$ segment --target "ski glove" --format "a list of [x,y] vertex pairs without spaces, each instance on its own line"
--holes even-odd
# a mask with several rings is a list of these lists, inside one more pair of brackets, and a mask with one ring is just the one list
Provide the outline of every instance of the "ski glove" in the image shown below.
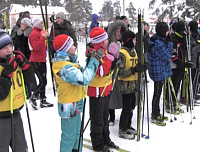
[[17,68],[17,63],[14,56],[11,55],[7,57],[6,62],[4,68],[1,73],[1,75],[11,78],[12,78],[13,74],[13,73]]
[[189,61],[188,62],[184,64],[186,68],[192,68],[193,64],[193,62]]
[[105,56],[104,51],[103,49],[99,49],[96,53],[95,50],[93,51],[91,56],[98,60],[98,61],[103,57]]
[[22,66],[22,70],[26,70],[30,67],[30,63],[29,62],[23,53],[19,51],[16,50],[13,52],[15,55],[16,60],[19,64],[21,68]]
[[134,67],[129,68],[131,69],[131,72],[133,75],[137,72],[143,72],[147,70],[148,68],[148,64],[138,64]]
[[109,46],[109,52],[108,50],[109,54],[113,55],[117,60],[119,58],[119,54],[121,47],[121,46],[120,42],[114,43],[116,42],[111,42],[111,44]]

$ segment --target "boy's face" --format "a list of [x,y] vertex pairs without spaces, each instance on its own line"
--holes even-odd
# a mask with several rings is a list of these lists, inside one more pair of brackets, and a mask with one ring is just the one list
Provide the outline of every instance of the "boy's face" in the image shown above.
[[69,50],[67,53],[71,55],[75,55],[76,49],[77,48],[73,45]]
[[13,50],[13,45],[11,44],[9,44],[5,46],[1,49],[0,50],[0,58],[6,59],[7,56],[12,54]]
[[62,18],[58,17],[56,17],[56,21],[58,25],[59,24],[60,25],[64,23],[64,20]]

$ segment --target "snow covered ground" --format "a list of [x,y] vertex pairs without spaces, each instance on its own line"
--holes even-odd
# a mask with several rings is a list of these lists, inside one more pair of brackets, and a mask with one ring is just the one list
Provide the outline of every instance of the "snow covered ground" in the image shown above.
[[[191,116],[190,112],[186,112],[186,107],[182,106],[185,112],[181,115],[176,116],[177,120],[175,122],[172,115],[173,122],[167,121],[167,125],[164,127],[154,125],[156,124],[149,123],[150,131],[150,138],[148,139],[143,138],[139,141],[135,140],[129,140],[123,139],[118,137],[118,128],[121,109],[116,110],[116,118],[115,125],[110,127],[110,136],[113,141],[123,149],[132,152],[143,152],[147,151],[154,152],[167,152],[171,151],[174,152],[178,151],[183,152],[190,151],[195,152],[199,152],[200,123],[200,106],[195,106],[193,115],[191,115],[196,117],[196,119],[192,119],[192,125],[190,124],[191,120]],[[57,111],[57,97],[54,97],[51,85],[51,79],[50,74],[48,69],[48,84],[46,89],[47,101],[53,103],[55,107],[49,108],[43,108],[36,111],[31,108],[30,104],[28,104],[29,108],[28,107],[29,112],[35,152],[59,152],[59,148],[61,131],[60,118]],[[29,149],[29,152],[33,151],[32,148],[26,112],[26,108],[23,108],[21,112],[23,120],[26,137]],[[84,65],[85,58],[84,56],[85,48],[85,44],[80,41],[78,49],[79,60],[81,65]],[[153,82],[149,79],[148,87],[149,93],[149,113],[151,113],[151,103],[153,92]],[[135,108],[133,117],[132,122],[132,127],[137,128],[136,124],[137,116],[137,107]],[[88,111],[89,102],[86,102],[85,121],[85,125],[89,118],[89,109]],[[84,138],[90,139],[90,126],[89,124],[84,134]],[[144,130],[144,134],[148,135],[147,134],[147,126],[146,111],[145,109]],[[83,148],[83,152],[91,152],[93,151],[87,148]],[[84,141],[83,144],[91,146],[91,143]],[[169,118],[170,121],[170,115],[166,114]]]

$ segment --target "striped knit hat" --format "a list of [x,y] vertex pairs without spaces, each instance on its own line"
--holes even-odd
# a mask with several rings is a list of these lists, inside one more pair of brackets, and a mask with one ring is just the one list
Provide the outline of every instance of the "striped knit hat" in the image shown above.
[[10,44],[12,44],[12,40],[10,36],[5,32],[1,30],[0,31],[0,49],[1,49],[7,45]]
[[103,28],[97,27],[96,27],[92,29],[90,35],[90,41],[92,44],[96,44],[101,42],[109,38],[108,37],[108,36],[106,32]]
[[72,47],[74,43],[73,39],[69,36],[65,34],[60,34],[62,35],[59,35],[55,37],[53,42],[53,46],[56,51],[60,51],[65,52],[67,53],[71,47]]

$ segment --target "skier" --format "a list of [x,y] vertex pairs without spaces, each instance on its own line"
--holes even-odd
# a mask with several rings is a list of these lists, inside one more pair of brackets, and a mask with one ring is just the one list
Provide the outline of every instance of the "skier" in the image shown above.
[[122,111],[120,116],[119,129],[119,137],[127,139],[134,139],[137,132],[131,125],[132,121],[133,111],[136,105],[136,86],[138,77],[137,76],[137,72],[144,72],[146,66],[137,64],[138,56],[137,58],[137,53],[134,48],[134,47],[136,43],[136,37],[135,33],[129,30],[128,30],[122,34],[122,47],[120,51],[120,55],[119,72],[119,86],[122,97],[123,104]]
[[90,129],[91,133],[90,132],[92,144],[93,149],[97,151],[110,152],[110,151],[109,147],[116,148],[120,148],[112,142],[110,138],[109,124],[108,120],[109,112],[109,101],[110,95],[109,95],[112,88],[112,77],[111,73],[110,75],[112,62],[114,61],[114,58],[118,58],[119,54],[118,52],[117,54],[117,49],[116,43],[111,43],[113,44],[109,46],[109,52],[107,52],[106,48],[108,44],[108,36],[104,29],[103,29],[99,27],[94,27],[96,28],[93,28],[90,34],[90,40],[91,44],[90,46],[90,50],[87,50],[88,54],[90,52],[103,50],[105,54],[102,59],[97,71],[95,77],[88,87],[88,92],[90,107],[89,105],[90,113],[91,125]]
[[151,121],[157,125],[162,126],[166,126],[166,124],[163,120],[168,118],[163,118],[163,117],[160,113],[160,98],[165,78],[166,79],[172,75],[171,64],[170,62],[172,54],[173,47],[173,43],[167,40],[166,37],[168,34],[168,25],[164,22],[158,22],[156,25],[156,34],[151,37],[149,41],[150,48],[151,48],[148,52],[148,56],[149,70],[148,68],[150,78],[154,81],[154,92],[152,102],[152,112]]
[[31,98],[30,97],[30,102],[33,108],[36,109],[37,109],[37,104],[36,100],[38,95],[40,96],[40,104],[41,108],[46,107],[51,107],[54,105],[46,101],[45,89],[47,84],[46,72],[46,53],[47,47],[45,43],[46,39],[49,35],[49,33],[48,32],[43,30],[43,21],[41,17],[37,18],[33,21],[33,30],[30,35],[29,38],[30,45],[32,49],[30,58],[29,60],[33,66],[34,70],[39,80],[39,83]]
[[[118,77],[116,77],[117,72],[116,68],[118,67],[111,67],[114,68],[114,72],[112,76],[113,82],[115,81],[113,90],[112,90],[109,102],[109,126],[113,126],[115,122],[115,109],[121,109],[122,107],[122,96],[119,90]],[[127,26],[125,22],[126,21],[118,20],[112,23],[108,26],[108,32],[107,30],[108,36],[108,38],[109,44],[113,42],[117,42],[120,46],[119,47],[119,51],[121,47],[121,37],[122,33],[126,31],[127,30]],[[116,58],[112,64],[115,65],[115,64],[118,60]]]
[[70,36],[73,39],[74,43],[74,44],[77,48],[77,43],[76,32],[72,26],[72,25],[66,18],[65,14],[62,12],[60,12],[56,14],[56,22],[53,21],[53,24],[51,28],[49,43],[50,43],[49,48],[51,52],[52,56],[52,59],[55,52],[54,48],[53,47],[53,43],[54,37],[59,35],[62,34],[66,34]]
[[[172,29],[174,32],[169,35],[170,41],[173,42],[173,48],[171,60],[171,66],[173,74],[171,77],[172,82],[174,89],[176,97],[177,97],[180,86],[185,70],[186,67],[190,67],[193,65],[191,64],[185,64],[186,50],[186,44],[185,33],[186,31],[184,22],[176,22],[172,24]],[[168,94],[168,89],[167,87],[166,96],[166,112],[168,113],[175,114],[179,114],[180,112],[184,112],[183,110],[179,109],[174,95],[172,91],[171,93],[172,97],[172,103],[169,102],[168,98],[169,92]]]
[[61,126],[62,132],[60,146],[60,152],[78,152],[78,146],[80,135],[81,123],[81,119],[80,114],[83,109],[84,87],[90,83],[94,77],[100,63],[99,61],[104,54],[104,52],[100,51],[93,55],[88,62],[84,69],[77,64],[77,55],[75,55],[76,48],[74,45],[73,39],[70,36],[63,34],[56,36],[53,42],[53,46],[56,51],[53,66],[53,70],[58,86],[58,108],[59,114],[61,118]]
[[89,28],[89,34],[94,27],[99,27],[99,21],[98,23],[99,17],[97,14],[93,14],[92,17],[92,21]]
[[[23,125],[21,117],[20,110],[23,108],[25,96],[23,88],[21,82],[23,81],[20,76],[19,73],[23,72],[24,76],[25,83],[31,83],[33,77],[33,73],[30,64],[24,55],[19,51],[14,51],[15,56],[12,55],[13,51],[12,39],[6,32],[0,31],[0,88],[0,143],[0,151],[3,152],[8,151],[9,145],[13,151],[18,152],[27,152],[28,149],[25,137]],[[13,104],[13,109],[11,109],[11,101]]]

